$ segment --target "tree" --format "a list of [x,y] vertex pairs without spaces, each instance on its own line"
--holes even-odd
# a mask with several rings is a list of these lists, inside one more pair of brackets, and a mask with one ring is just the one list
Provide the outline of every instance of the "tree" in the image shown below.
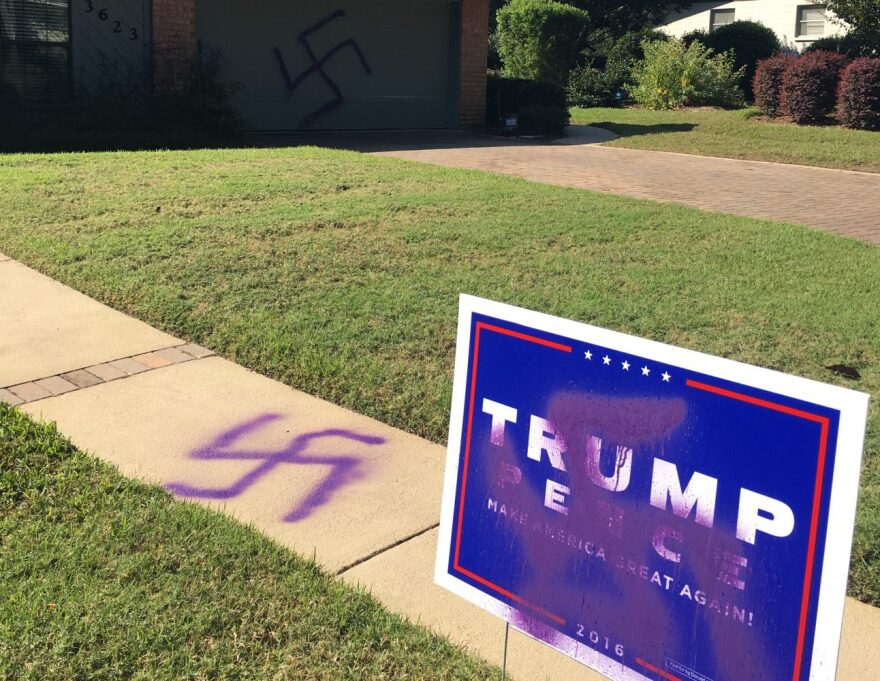
[[829,10],[833,12],[837,17],[851,26],[853,30],[866,35],[880,37],[880,0],[826,0],[822,3]]
[[[590,15],[592,32],[615,37],[663,23],[664,19],[673,11],[684,8],[693,3],[688,0],[560,0],[565,3],[584,10]],[[496,23],[495,15],[498,10],[508,4],[509,0],[490,0],[490,32],[495,30]]]
[[663,23],[664,19],[672,12],[692,4],[687,0],[563,0],[568,3],[587,11],[592,21],[592,28],[596,31],[616,37]]

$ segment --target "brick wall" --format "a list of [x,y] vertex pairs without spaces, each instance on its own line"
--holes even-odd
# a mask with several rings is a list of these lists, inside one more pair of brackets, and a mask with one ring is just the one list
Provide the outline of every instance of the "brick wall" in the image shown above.
[[486,79],[488,44],[488,22],[489,0],[460,0],[460,63],[459,126],[465,128],[484,125],[485,120],[486,98]]
[[160,92],[174,90],[181,86],[189,68],[190,63],[196,52],[195,21],[195,0],[153,0],[152,7],[153,59],[154,89]]

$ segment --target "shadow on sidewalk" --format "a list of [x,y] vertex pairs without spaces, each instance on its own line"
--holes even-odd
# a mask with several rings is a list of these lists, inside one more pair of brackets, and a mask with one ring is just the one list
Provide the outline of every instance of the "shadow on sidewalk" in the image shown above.
[[605,129],[610,131],[621,137],[684,132],[690,132],[699,126],[695,123],[667,123],[650,125],[636,124],[629,124],[606,121],[590,123],[591,126]]

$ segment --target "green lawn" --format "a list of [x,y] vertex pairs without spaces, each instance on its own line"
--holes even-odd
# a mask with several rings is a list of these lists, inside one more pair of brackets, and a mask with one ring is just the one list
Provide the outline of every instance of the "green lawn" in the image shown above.
[[755,109],[734,110],[688,109],[672,111],[655,111],[633,108],[574,108],[571,123],[594,125],[608,129],[622,136],[609,145],[631,148],[743,159],[770,161],[880,173],[880,132],[859,131],[830,126],[805,126],[762,120]]
[[[296,387],[439,442],[446,438],[458,293],[467,292],[877,394],[880,387],[880,248],[803,228],[490,175],[343,152],[303,148],[295,149],[0,156],[0,250],[106,303]],[[880,606],[880,411],[872,404],[850,587],[852,595]],[[850,381],[823,368],[840,362],[859,369],[861,381]]]
[[345,585],[246,526],[213,511],[174,501],[164,491],[125,479],[114,469],[78,452],[51,427],[36,424],[0,402],[0,666],[0,679],[142,679],[146,681],[193,679],[352,679],[488,679],[499,673],[440,638],[385,611],[374,599]]

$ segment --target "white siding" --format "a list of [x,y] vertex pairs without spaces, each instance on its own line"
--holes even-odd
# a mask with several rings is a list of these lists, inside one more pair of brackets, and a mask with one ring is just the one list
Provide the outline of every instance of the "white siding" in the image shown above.
[[[731,0],[733,1],[696,2],[688,9],[670,16],[667,23],[659,29],[676,37],[697,29],[709,30],[712,9],[735,9],[735,20],[750,20],[759,22],[772,29],[778,36],[785,47],[801,50],[820,36],[796,36],[798,7],[816,4],[803,0]],[[824,37],[845,32],[844,28],[834,21],[830,12],[825,25]]]

